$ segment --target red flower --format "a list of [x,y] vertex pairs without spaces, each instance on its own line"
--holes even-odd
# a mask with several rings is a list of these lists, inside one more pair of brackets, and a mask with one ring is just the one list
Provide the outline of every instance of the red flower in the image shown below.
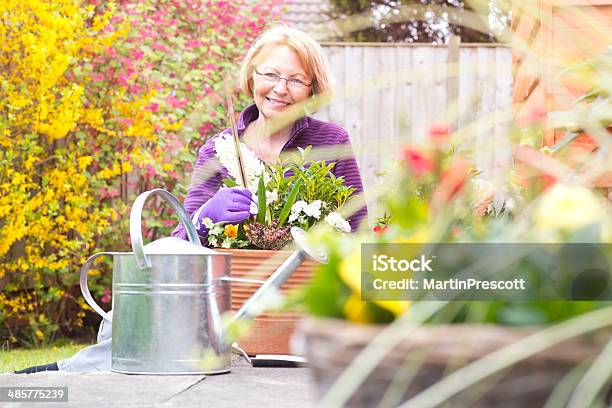
[[435,167],[435,162],[421,152],[417,150],[409,148],[405,148],[403,152],[403,157],[404,161],[408,168],[414,176],[418,178],[425,174],[429,173],[433,171]]
[[389,230],[389,226],[388,225],[380,226],[376,225],[378,226],[374,226],[373,231],[375,233],[378,235],[381,235],[385,233]]
[[450,133],[450,129],[448,125],[442,124],[436,124],[438,125],[433,125],[429,128],[428,135],[430,140],[436,144],[445,143],[448,138]]

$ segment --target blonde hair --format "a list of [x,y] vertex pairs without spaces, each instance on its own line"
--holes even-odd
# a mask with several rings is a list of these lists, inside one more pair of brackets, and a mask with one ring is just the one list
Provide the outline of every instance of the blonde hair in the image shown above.
[[303,31],[283,25],[277,25],[265,31],[254,41],[241,64],[239,79],[241,88],[251,97],[253,97],[253,74],[256,67],[265,57],[271,48],[278,45],[285,45],[292,49],[298,56],[306,72],[312,79],[312,95],[324,95],[330,98],[333,92],[333,77],[328,59],[320,45]]

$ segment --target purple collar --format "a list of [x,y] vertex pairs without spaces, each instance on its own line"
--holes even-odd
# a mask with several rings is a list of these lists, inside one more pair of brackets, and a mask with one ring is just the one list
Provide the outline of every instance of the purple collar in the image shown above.
[[[246,108],[242,111],[237,122],[237,128],[239,136],[243,135],[244,131],[248,125],[259,117],[259,112],[256,105],[253,103]],[[298,133],[309,126],[310,117],[304,116],[295,121],[292,128],[291,135],[289,139],[285,145],[286,146],[293,140]]]

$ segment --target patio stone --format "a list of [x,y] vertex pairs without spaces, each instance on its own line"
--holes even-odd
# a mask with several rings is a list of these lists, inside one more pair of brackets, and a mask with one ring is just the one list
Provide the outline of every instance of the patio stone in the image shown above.
[[[128,375],[109,372],[88,373],[45,372],[26,375],[0,374],[0,387],[53,387],[68,387],[68,403],[53,403],[53,407],[149,407],[153,406],[166,407],[198,407],[203,406],[216,407],[260,406],[269,405],[287,407],[309,407],[315,404],[314,385],[307,368],[274,368],[252,367],[243,360],[237,360],[232,364],[232,373],[209,376],[198,375],[186,376],[142,375]],[[40,404],[34,403],[1,403],[2,407],[25,407]]]

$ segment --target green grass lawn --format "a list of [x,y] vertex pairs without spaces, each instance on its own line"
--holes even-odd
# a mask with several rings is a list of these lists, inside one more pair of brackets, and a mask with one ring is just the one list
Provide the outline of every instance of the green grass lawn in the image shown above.
[[9,351],[0,351],[0,373],[4,373],[11,372],[31,366],[51,363],[69,357],[87,345],[70,343],[69,344],[53,345],[44,348],[36,349],[13,349]]

